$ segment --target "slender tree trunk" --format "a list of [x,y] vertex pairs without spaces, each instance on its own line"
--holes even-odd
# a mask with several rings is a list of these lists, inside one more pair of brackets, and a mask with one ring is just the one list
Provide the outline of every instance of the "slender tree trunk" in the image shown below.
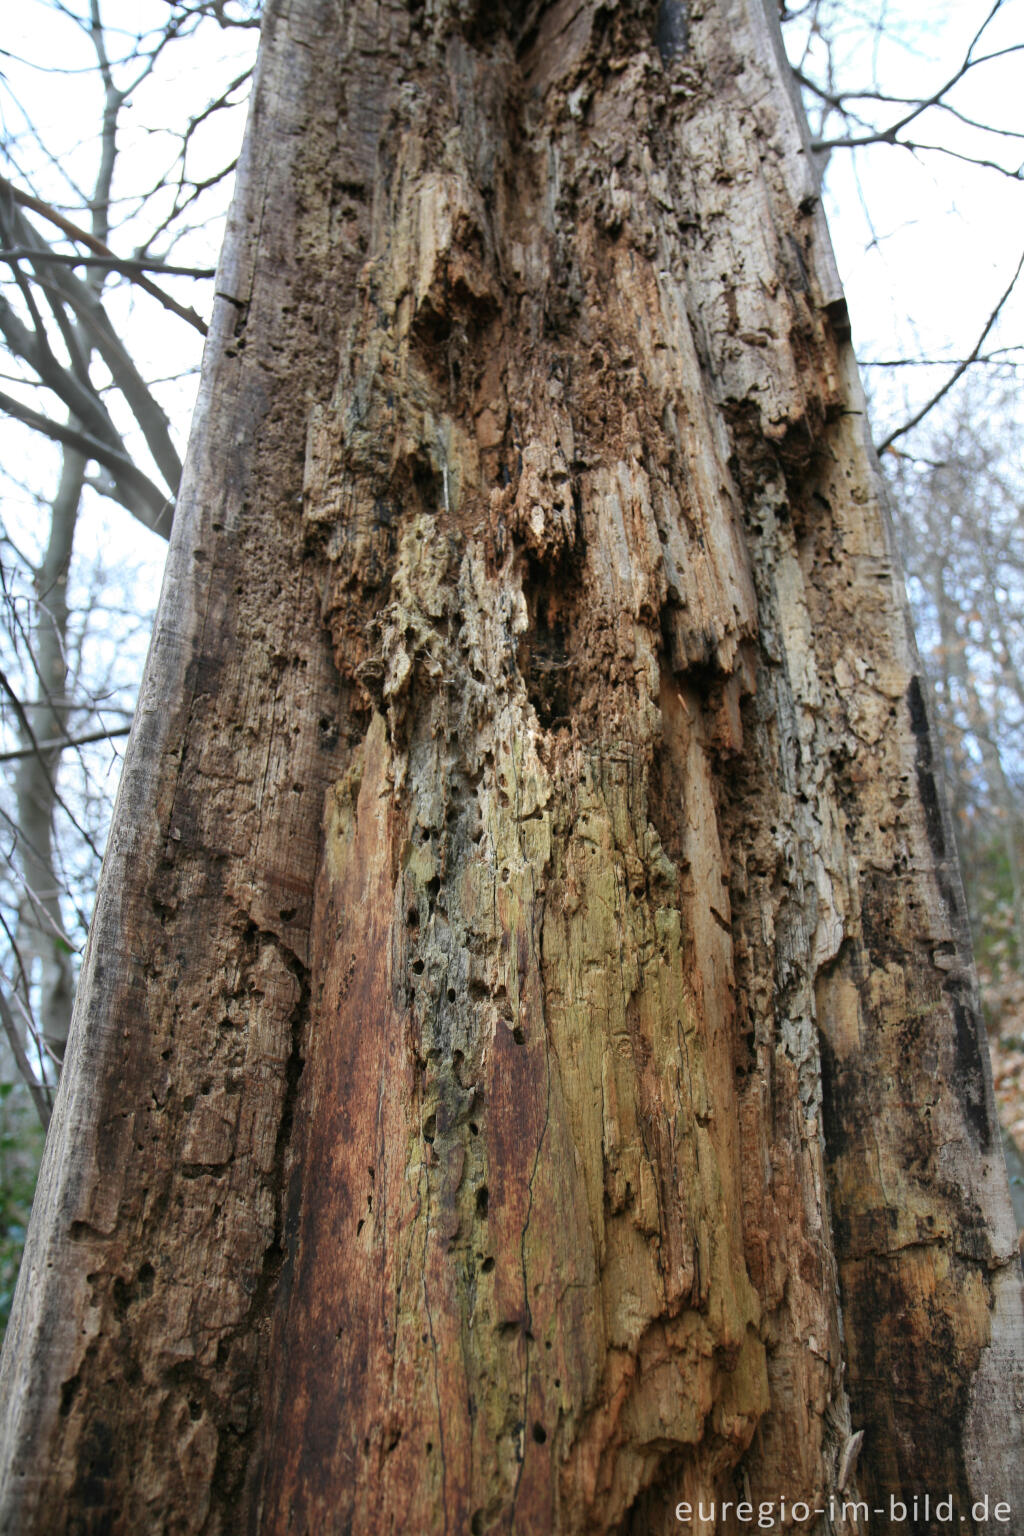
[[[944,526],[937,528],[930,519],[923,534],[929,554],[925,561],[922,575],[934,613],[939,638],[931,656],[933,724],[937,731],[937,746],[941,744],[949,789],[952,815],[961,859],[967,868],[978,859],[984,839],[978,826],[976,771],[966,747],[962,687],[963,649],[944,574],[949,555],[946,538],[948,520],[940,510],[937,520]],[[978,931],[980,915],[975,909],[970,911],[974,932]],[[968,902],[976,891],[968,881]]]
[[[1020,1276],[947,818],[829,249],[774,30],[760,2],[492,5],[297,0],[272,5],[181,503],[4,1366],[5,1531],[675,1532],[678,1502],[808,1500],[819,1532],[855,1530],[842,1500],[949,1494],[968,1533],[975,1498],[1024,1502],[1020,1479]],[[692,1530],[732,1531],[735,1515],[693,1513]]]
[[[27,982],[38,960],[38,1028],[51,1059],[59,1065],[66,1049],[74,994],[74,977],[61,908],[62,884],[54,842],[61,747],[37,750],[41,743],[58,742],[67,736],[69,716],[67,648],[69,614],[67,585],[88,460],[72,447],[63,448],[58,488],[50,508],[49,538],[43,560],[35,576],[35,620],[30,640],[35,676],[29,680],[36,699],[26,709],[22,745],[33,753],[24,759],[17,775],[17,838],[24,890],[19,912],[18,935],[21,970],[20,985],[29,1018],[32,1003]],[[105,243],[109,240],[111,195],[116,154],[117,117],[124,100],[111,79],[98,0],[90,0],[91,33],[104,86],[104,107],[100,137],[100,158],[90,203],[92,233]],[[44,273],[44,288],[82,383],[87,387],[93,341],[84,325],[74,321],[48,282],[53,275],[49,268]],[[94,271],[80,286],[98,300],[105,280],[102,271]],[[153,448],[166,474],[168,466],[161,439]],[[71,417],[68,426],[76,429],[83,424]]]
[[[18,845],[24,888],[18,920],[18,943],[23,967],[22,990],[35,958],[39,966],[38,1027],[49,1053],[59,1062],[63,1057],[69,1030],[74,989],[70,947],[65,937],[60,899],[62,886],[54,850],[54,816],[61,749],[43,749],[24,758],[17,775]],[[50,511],[50,533],[44,558],[35,576],[35,621],[30,639],[36,677],[29,677],[36,698],[25,711],[29,732],[23,732],[22,745],[28,749],[66,737],[68,720],[66,651],[68,619],[67,583],[86,464],[81,455],[70,449],[63,452],[60,480]]]
[[[935,601],[946,680],[945,697],[951,699],[950,684],[954,679],[961,702],[963,725],[959,726],[952,711],[948,729],[954,741],[965,734],[974,740],[980,753],[987,800],[990,806],[989,833],[994,833],[1002,843],[1009,872],[1013,913],[1014,956],[1016,965],[1024,964],[1024,883],[1017,851],[1017,819],[1013,793],[1003,765],[990,712],[979,696],[967,652],[966,623],[961,609],[949,592],[945,577],[944,563],[940,561],[932,567]],[[976,829],[964,854],[968,863],[981,853]],[[966,757],[962,745],[956,750],[963,761]]]

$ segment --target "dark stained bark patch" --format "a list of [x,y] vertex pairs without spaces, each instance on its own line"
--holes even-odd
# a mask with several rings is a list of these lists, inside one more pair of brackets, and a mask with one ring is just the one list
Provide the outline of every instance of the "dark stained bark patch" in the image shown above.
[[937,865],[941,868],[949,856],[946,841],[944,820],[936,777],[933,741],[920,677],[916,675],[911,678],[907,693],[907,702],[911,727],[916,741],[916,767],[918,788],[925,819],[925,825]]
[[955,1033],[955,1083],[964,1111],[966,1122],[971,1128],[982,1151],[987,1153],[991,1149],[993,1133],[991,1107],[986,1095],[980,1051],[987,1048],[984,1042],[981,1019],[977,1010],[970,1000],[962,997],[954,983],[947,990],[953,1017]]
[[657,17],[656,40],[662,62],[668,64],[686,52],[689,38],[689,29],[686,0],[660,0]]

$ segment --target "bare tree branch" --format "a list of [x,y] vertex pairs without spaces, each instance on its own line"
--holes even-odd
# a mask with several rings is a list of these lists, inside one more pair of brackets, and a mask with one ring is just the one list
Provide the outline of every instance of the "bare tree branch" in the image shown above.
[[48,1089],[37,1081],[29,1063],[14,1017],[2,989],[0,989],[0,1018],[19,1072],[28,1089],[44,1130],[48,1128],[51,1115],[51,1105]]
[[12,265],[20,260],[57,264],[73,267],[84,267],[111,270],[128,275],[153,271],[169,275],[185,276],[196,279],[209,279],[216,275],[216,268],[198,268],[172,265],[155,260],[138,260],[55,252],[44,249],[20,248],[0,249],[0,260]]
[[97,742],[127,736],[132,727],[126,726],[107,730],[100,730],[74,737],[65,737],[38,743],[38,748],[21,749],[0,754],[0,763],[25,759],[44,752],[78,747]]
[[985,340],[1014,288],[1024,266],[1024,253],[1023,251],[1012,278],[990,314],[970,354],[958,364],[946,381],[914,415],[911,419],[889,434],[877,447],[878,454],[883,454],[897,440],[918,425],[940,400],[945,397],[957,382],[980,356]]
[[67,424],[56,422],[0,391],[0,409],[53,440],[76,449],[108,469],[118,483],[132,488],[137,494],[124,506],[145,526],[162,537],[169,538],[174,503],[124,455],[91,434]]
[[[822,152],[841,147],[855,148],[877,143],[896,143],[898,134],[913,121],[931,108],[943,104],[943,99],[971,69],[1024,50],[1024,44],[1015,44],[975,58],[975,50],[981,38],[1002,5],[1003,0],[995,0],[987,16],[975,33],[960,65],[941,87],[927,98],[915,100],[907,112],[887,128],[858,139],[851,138],[815,141],[811,147]],[[833,97],[833,104],[841,107],[842,96]]]
[[[115,330],[93,287],[66,270],[57,267],[48,278],[41,277],[38,282],[47,292],[51,283],[74,312],[76,320],[84,327],[110,372],[112,379],[132,411],[149,448],[171,492],[176,493],[181,474],[181,461],[171,439],[167,418]],[[118,436],[117,445],[123,452],[123,444]]]
[[[65,235],[86,245],[93,253],[118,263],[120,259],[104,242],[95,238],[42,200],[16,187],[4,177],[0,176],[0,191],[5,191],[19,204],[34,211],[60,229]],[[182,305],[141,273],[130,278],[141,288],[155,298],[169,311],[176,314],[199,331],[203,336],[207,335],[207,326],[195,311]]]

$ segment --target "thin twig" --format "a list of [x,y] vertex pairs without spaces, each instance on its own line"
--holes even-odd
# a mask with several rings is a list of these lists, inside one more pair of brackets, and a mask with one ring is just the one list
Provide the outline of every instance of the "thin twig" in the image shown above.
[[216,268],[196,268],[172,265],[155,260],[122,259],[112,256],[87,256],[71,253],[59,253],[40,249],[18,248],[0,249],[0,259],[10,264],[20,260],[28,259],[34,262],[47,262],[76,267],[104,268],[117,271],[129,276],[150,271],[156,271],[167,275],[184,276],[197,279],[209,279],[216,275]]
[[0,668],[0,688],[7,694],[24,735],[30,743],[33,753],[38,759],[42,767],[55,802],[60,806],[96,858],[100,859],[101,855],[94,842],[82,826],[58,790],[46,762],[25,708],[6,675]]
[[1024,253],[1023,251],[1013,276],[988,318],[982,331],[970,354],[959,363],[945,383],[910,420],[889,434],[877,447],[877,453],[882,454],[899,438],[914,428],[953,387],[972,364],[978,360],[985,340],[1014,288],[1024,266]]
[[[97,255],[119,261],[114,252],[104,243],[68,219],[42,200],[16,187],[0,175],[0,189],[8,193],[19,204],[39,214],[62,231],[67,236],[84,244]],[[195,311],[182,305],[140,273],[130,279],[157,299],[163,306],[183,319],[205,336],[208,328]]]
[[107,468],[116,479],[122,481],[133,490],[150,511],[146,517],[137,505],[129,508],[145,526],[165,539],[169,537],[174,504],[128,459],[91,434],[45,416],[0,391],[0,408],[16,419],[56,441],[73,448]]
[[37,748],[29,748],[0,753],[0,763],[15,761],[35,756],[40,752],[77,747],[96,742],[127,736],[130,732],[131,726],[102,730],[73,738],[69,737],[39,742]]
[[29,1091],[44,1130],[48,1128],[51,1115],[51,1106],[47,1089],[37,1081],[28,1061],[15,1020],[2,989],[0,989],[0,1018],[19,1072]]

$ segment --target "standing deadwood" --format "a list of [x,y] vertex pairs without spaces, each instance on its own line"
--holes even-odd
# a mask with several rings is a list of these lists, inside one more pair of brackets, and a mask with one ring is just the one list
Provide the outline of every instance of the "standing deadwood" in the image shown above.
[[[109,496],[152,530],[167,538],[182,467],[164,410],[130,354],[115,324],[107,280],[121,273],[164,307],[205,333],[203,321],[146,274],[204,276],[201,270],[146,258],[157,243],[166,250],[209,220],[204,199],[234,167],[229,163],[196,180],[190,155],[196,133],[218,122],[248,78],[247,70],[176,125],[181,145],[177,160],[152,183],[152,164],[130,194],[124,184],[134,156],[120,142],[129,110],[136,121],[148,91],[158,91],[168,49],[206,49],[215,20],[231,29],[255,24],[246,0],[204,19],[202,3],[138,6],[137,31],[109,25],[101,0],[83,0],[78,7],[51,0],[40,9],[81,63],[68,71],[98,96],[93,138],[94,170],[87,192],[75,179],[74,159],[41,136],[19,98],[16,76],[30,65],[17,59],[13,77],[0,72],[0,260],[0,349],[8,354],[2,370],[17,394],[0,389],[0,412],[62,445],[56,492],[41,493],[39,463],[25,471],[49,523],[38,565],[20,551],[15,517],[15,543],[4,537],[3,598],[8,643],[0,681],[0,715],[17,725],[16,748],[0,757],[13,764],[13,806],[0,805],[5,831],[0,927],[8,940],[0,964],[9,974],[12,999],[0,1038],[0,1075],[24,1077],[43,1122],[68,1038],[77,968],[64,926],[72,911],[90,908],[101,856],[86,827],[96,802],[86,759],[70,762],[68,751],[104,738],[108,677],[93,625],[69,609],[68,589],[80,512],[87,490]],[[129,456],[133,438],[153,459],[159,485]],[[110,247],[142,232],[143,244],[124,261]],[[60,208],[35,193],[48,189]],[[48,76],[51,97],[61,71]]]
[[285,0],[272,4],[184,488],[3,1369],[4,1532],[669,1532],[678,1500],[866,1497],[950,1492],[968,1534],[976,1496],[1023,1504],[1020,1278],[947,820],[839,291],[772,20],[757,0],[472,5],[469,0]]

